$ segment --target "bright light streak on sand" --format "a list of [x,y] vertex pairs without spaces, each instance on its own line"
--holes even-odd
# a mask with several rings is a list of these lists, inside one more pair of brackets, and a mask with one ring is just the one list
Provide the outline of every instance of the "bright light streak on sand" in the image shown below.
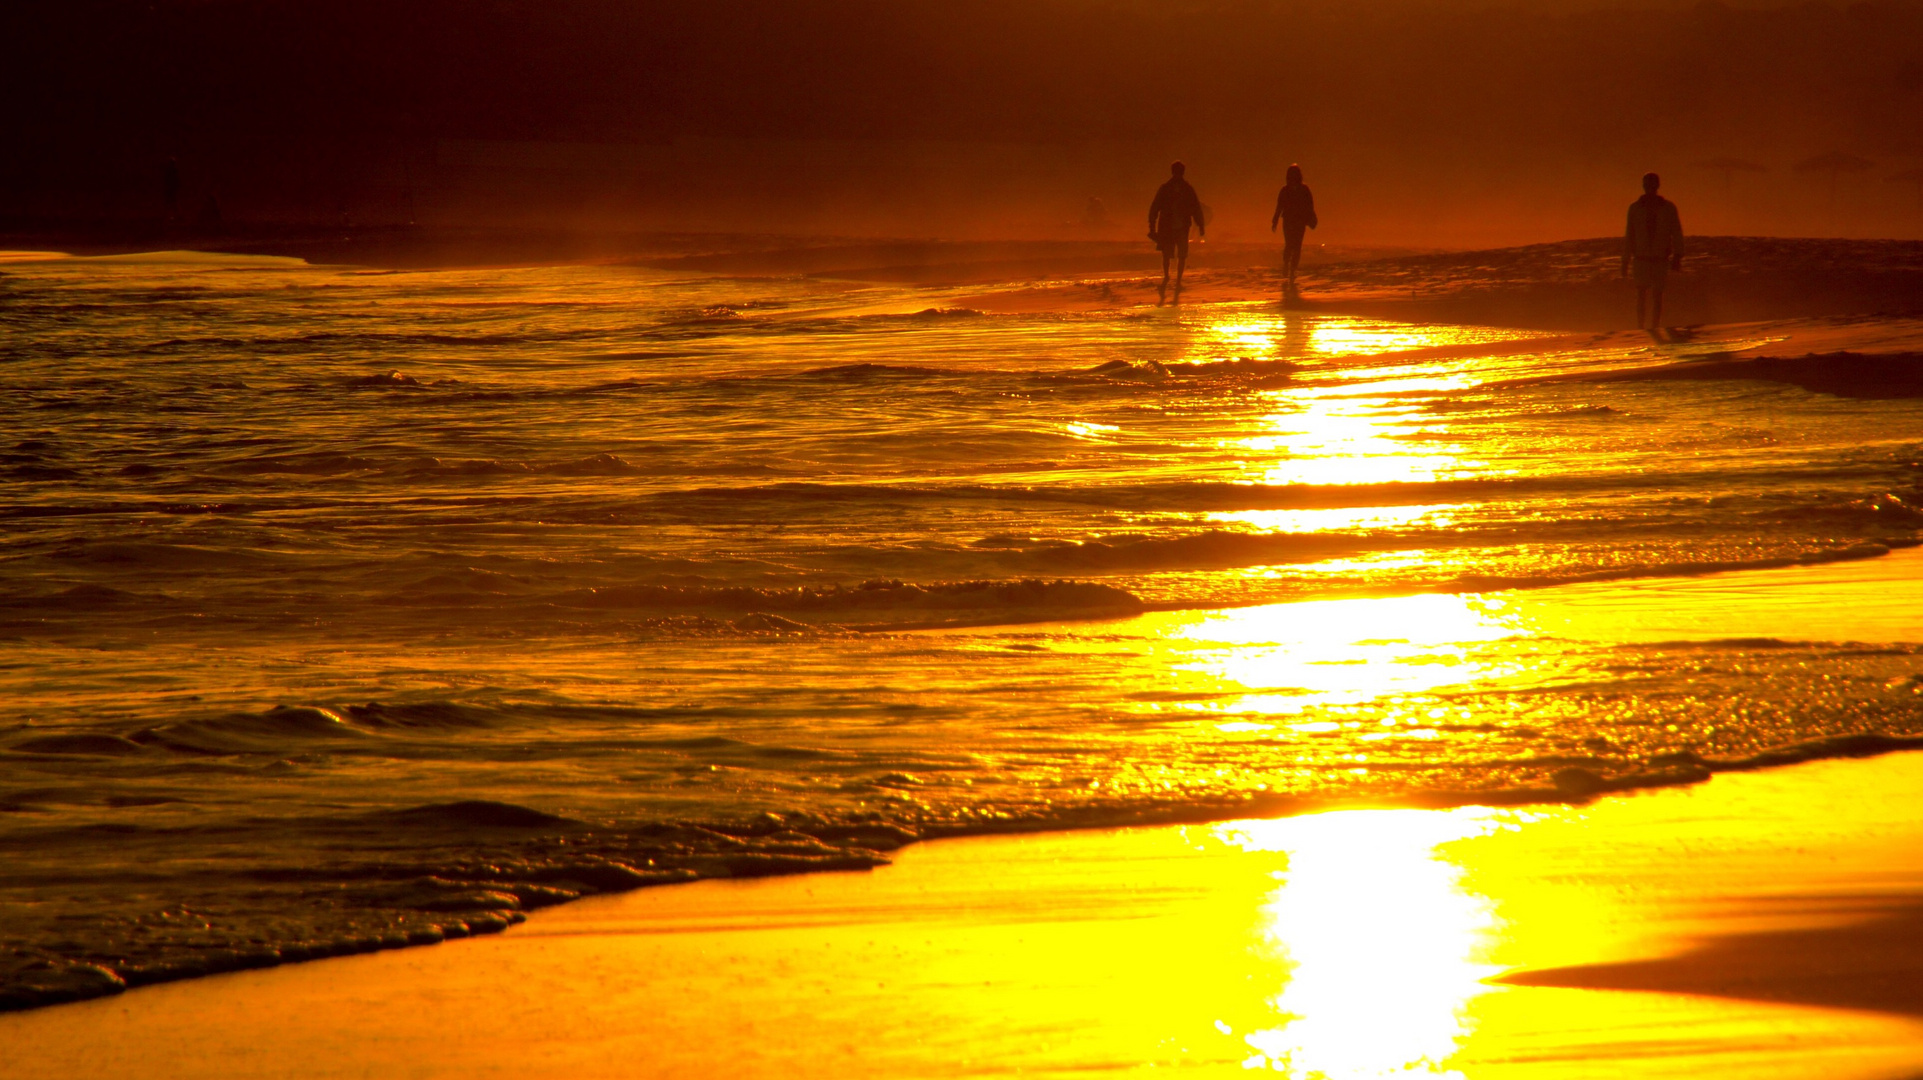
[[1261,936],[1272,957],[1289,967],[1288,982],[1271,1003],[1278,1023],[1243,1036],[1254,1053],[1242,1065],[1309,1080],[1421,1075],[1460,1077],[1446,1062],[1472,1032],[1465,1010],[1472,999],[1491,990],[1483,981],[1499,969],[1481,959],[1499,926],[1489,899],[1462,889],[1460,869],[1438,857],[1438,845],[1491,833],[1498,827],[1491,810],[1469,807],[1458,811],[1344,811],[1287,819],[1230,823],[1217,829],[1218,836],[1249,851],[1284,851],[1290,860],[1284,881],[1261,909]]

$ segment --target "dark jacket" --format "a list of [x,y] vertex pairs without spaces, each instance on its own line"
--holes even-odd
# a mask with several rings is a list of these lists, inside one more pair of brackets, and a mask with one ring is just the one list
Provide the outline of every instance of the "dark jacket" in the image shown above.
[[1649,194],[1632,203],[1628,211],[1626,225],[1624,259],[1637,258],[1654,260],[1680,258],[1683,253],[1683,237],[1678,211],[1674,204],[1659,195]]
[[1302,183],[1282,187],[1278,195],[1275,217],[1280,219],[1285,229],[1291,231],[1316,227],[1319,223],[1314,207],[1313,197],[1309,188]]
[[1171,238],[1186,238],[1191,224],[1203,224],[1202,208],[1194,188],[1183,177],[1173,177],[1159,188],[1149,210],[1149,231],[1153,236]]

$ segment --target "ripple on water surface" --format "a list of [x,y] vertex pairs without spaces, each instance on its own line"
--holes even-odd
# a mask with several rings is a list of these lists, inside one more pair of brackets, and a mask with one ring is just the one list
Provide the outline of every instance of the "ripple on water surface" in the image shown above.
[[1802,757],[1898,748],[1919,729],[1914,635],[1771,627],[1761,618],[1671,637],[1628,634],[1623,612],[1579,625],[1504,591],[1872,561],[1914,543],[1923,406],[1701,367],[1688,378],[1622,376],[1738,344],[1548,338],[1502,329],[1420,326],[1224,303],[1168,312],[982,314],[940,289],[690,278],[612,266],[368,275],[296,262],[165,255],[7,263],[0,529],[0,831],[10,952],[0,1001],[19,1006],[105,992],[120,985],[500,929],[526,909],[588,893],[695,877],[870,866],[916,836],[1134,821],[1238,818],[1359,799],[1427,805],[1587,797]]

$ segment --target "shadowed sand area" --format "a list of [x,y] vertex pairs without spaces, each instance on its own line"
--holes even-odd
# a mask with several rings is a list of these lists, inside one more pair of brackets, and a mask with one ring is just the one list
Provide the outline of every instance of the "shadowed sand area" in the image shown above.
[[875,873],[701,883],[587,901],[543,914],[500,937],[202,980],[0,1019],[5,1077],[945,1076],[1135,1074],[1178,1065],[1185,1075],[1237,1075],[1252,1067],[1294,1075],[1891,1077],[1912,1075],[1923,1058],[1914,911],[1923,894],[1923,831],[1916,810],[1923,755],[1826,762],[1544,812],[1360,810],[1267,821],[948,841],[917,846]]
[[[912,846],[874,872],[696,883],[587,900],[541,913],[498,937],[197,980],[0,1018],[0,1077],[419,1077],[1136,1075],[1179,1065],[1185,1075],[1557,1077],[1634,1076],[1905,1078],[1923,1073],[1923,951],[1916,946],[1923,898],[1923,753],[1757,771],[1568,807],[1345,810],[1285,819],[939,841]],[[1510,595],[1543,632],[1612,633],[1621,641],[1712,639],[1747,632],[1869,641],[1915,639],[1917,550],[1875,560],[1686,579],[1582,585]]]

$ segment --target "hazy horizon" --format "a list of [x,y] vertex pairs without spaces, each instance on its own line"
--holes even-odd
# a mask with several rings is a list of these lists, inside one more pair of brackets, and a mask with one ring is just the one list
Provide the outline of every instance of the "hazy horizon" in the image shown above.
[[[615,0],[527,3],[433,0],[404,6],[296,0],[99,1],[73,5],[19,5],[0,15],[0,84],[17,105],[11,141],[22,150],[0,166],[0,220],[133,220],[159,215],[164,161],[179,159],[184,218],[214,198],[227,224],[400,224],[975,238],[1132,238],[1170,159],[1182,158],[1216,218],[1215,239],[1262,239],[1285,165],[1301,161],[1324,212],[1318,243],[1436,247],[1495,245],[1610,234],[1645,170],[1661,171],[1692,233],[1923,237],[1923,195],[1914,179],[1923,157],[1923,8],[1907,0],[1842,5],[1546,3],[1508,7],[1416,0],[1358,6],[1316,2],[1126,3],[992,0],[940,7],[864,0],[729,0],[697,9]],[[1825,154],[1857,159],[1856,172],[1798,169]],[[1109,225],[1087,222],[1089,199],[1103,200]]]

